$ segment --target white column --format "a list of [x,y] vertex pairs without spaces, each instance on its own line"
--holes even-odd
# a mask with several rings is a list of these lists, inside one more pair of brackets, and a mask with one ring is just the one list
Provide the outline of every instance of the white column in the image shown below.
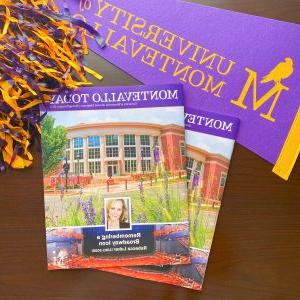
[[120,158],[119,167],[119,172],[120,174],[118,175],[123,175],[125,173],[124,158],[125,154],[124,153],[124,135],[119,135],[119,160]]
[[100,136],[100,152],[101,168],[101,174],[104,175],[106,174],[105,161],[106,156],[105,147],[105,136]]
[[151,164],[150,169],[151,171],[154,167],[154,153],[153,151],[154,147],[153,149],[154,145],[154,137],[152,136],[150,136],[150,148],[151,160],[150,164]]
[[140,135],[136,135],[136,152],[137,168],[137,173],[141,173],[142,172],[141,157],[141,150]]
[[89,174],[88,156],[88,137],[83,137],[83,156],[84,168],[84,172],[85,174]]
[[74,168],[73,164],[74,166],[74,155],[73,138],[70,138],[70,158],[69,162],[70,166],[70,173],[74,173],[75,172]]

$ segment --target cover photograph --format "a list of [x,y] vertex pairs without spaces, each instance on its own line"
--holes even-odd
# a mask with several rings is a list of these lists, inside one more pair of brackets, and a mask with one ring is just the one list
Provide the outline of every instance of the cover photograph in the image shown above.
[[187,197],[183,94],[182,85],[169,85],[114,87],[100,87],[82,88],[76,91],[53,96],[52,102],[46,107],[47,113],[42,122],[42,141],[45,213],[47,252],[48,269],[62,269],[149,265],[174,265],[190,263],[188,212],[188,202]]
[[142,279],[166,283],[196,290],[201,290],[211,248],[218,215],[220,209],[235,140],[239,125],[239,120],[231,117],[192,109],[186,108],[185,116],[186,138],[186,164],[188,183],[189,213],[190,219],[191,264],[176,266],[149,266],[110,268],[101,268],[101,270]]

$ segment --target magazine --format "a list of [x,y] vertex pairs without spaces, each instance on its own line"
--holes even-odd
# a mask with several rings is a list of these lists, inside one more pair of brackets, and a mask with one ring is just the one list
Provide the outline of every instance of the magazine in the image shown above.
[[122,275],[176,285],[196,290],[201,290],[209,256],[218,215],[220,209],[235,140],[239,125],[239,120],[231,117],[187,108],[185,113],[186,139],[186,164],[188,183],[188,190],[190,221],[191,264],[176,266],[126,267],[114,268],[102,268],[101,270],[108,271]]
[[168,85],[117,87],[99,87],[83,88],[76,91],[53,96],[52,102],[46,107],[48,112],[42,123],[42,143],[45,211],[48,269],[61,269],[148,265],[174,265],[190,263],[187,189],[186,180],[186,170],[183,97],[182,85]]

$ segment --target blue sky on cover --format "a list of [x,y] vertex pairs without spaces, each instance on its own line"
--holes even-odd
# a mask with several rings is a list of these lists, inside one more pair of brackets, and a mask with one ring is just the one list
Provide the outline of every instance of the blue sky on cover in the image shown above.
[[[182,107],[164,107],[162,108],[127,109],[101,110],[89,110],[75,111],[53,112],[49,112],[48,114],[53,116],[56,120],[55,124],[67,127],[76,125],[80,123],[96,123],[119,122],[132,122],[151,123],[164,125],[171,124],[175,124],[183,126],[184,122],[184,113]],[[228,139],[186,130],[186,143],[212,153],[221,154],[229,159],[231,158],[234,142]]]
[[56,125],[61,125],[65,127],[76,125],[80,123],[87,123],[85,124],[94,123],[121,122],[135,122],[150,123],[166,125],[169,124],[176,124],[184,127],[184,116],[183,107],[158,107],[156,108],[123,109],[97,110],[66,111],[62,112],[49,112],[48,114],[53,116],[56,121]]
[[209,152],[212,153],[220,154],[224,156],[229,159],[231,158],[232,153],[234,145],[234,141],[226,138],[211,135],[192,131],[188,130],[186,130],[186,143],[192,146],[200,148]]

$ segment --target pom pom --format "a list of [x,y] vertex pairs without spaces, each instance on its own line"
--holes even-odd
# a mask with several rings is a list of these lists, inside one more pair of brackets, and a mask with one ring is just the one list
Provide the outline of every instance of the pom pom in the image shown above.
[[[83,58],[88,52],[85,33],[89,31],[95,38],[100,47],[104,47],[104,39],[92,27],[80,20],[70,17],[67,6],[61,14],[53,0],[2,0],[0,4],[0,172],[4,172],[7,165],[19,169],[31,166],[33,158],[29,150],[31,143],[40,133],[40,122],[42,118],[39,114],[38,106],[51,100],[53,94],[62,92],[68,89],[77,89],[78,87],[91,84],[86,78],[86,72],[101,80],[102,76],[93,70],[83,65]],[[81,42],[77,41],[80,36]]]

